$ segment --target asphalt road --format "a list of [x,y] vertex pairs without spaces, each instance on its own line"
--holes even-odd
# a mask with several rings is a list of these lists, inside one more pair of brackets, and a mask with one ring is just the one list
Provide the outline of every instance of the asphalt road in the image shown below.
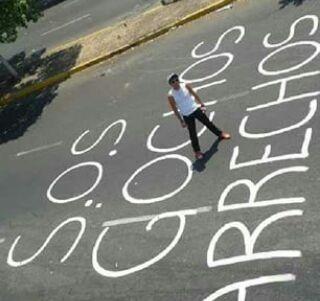
[[65,0],[50,8],[44,11],[44,16],[39,19],[37,23],[30,23],[28,28],[20,31],[18,39],[14,43],[8,44],[4,44],[0,46],[0,52],[4,57],[8,59],[20,52],[24,51],[27,55],[35,51],[42,49],[49,49],[63,44],[94,32],[112,24],[114,22],[138,13],[146,9],[159,1],[155,0],[123,0],[119,1],[105,0]]
[[[320,123],[317,97],[319,93],[319,1],[305,1],[300,7],[290,3],[281,10],[278,1],[240,1],[233,9],[211,15],[180,28],[153,42],[133,50],[109,63],[85,72],[34,98],[27,99],[1,113],[0,184],[1,197],[0,226],[0,301],[69,300],[138,300],[142,301],[191,300],[318,301],[320,276],[319,193],[319,133]],[[196,88],[218,126],[232,133],[232,141],[217,143],[214,136],[206,131],[201,135],[200,142],[206,156],[204,160],[195,162],[191,151],[186,132],[168,112],[166,75],[174,71],[178,72]],[[191,53],[195,46],[204,41],[202,45]]]

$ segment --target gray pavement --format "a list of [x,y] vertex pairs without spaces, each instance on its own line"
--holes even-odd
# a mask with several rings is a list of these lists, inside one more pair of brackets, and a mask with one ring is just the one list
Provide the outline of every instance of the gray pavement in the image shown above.
[[159,1],[155,0],[123,0],[119,1],[101,0],[65,0],[44,11],[44,16],[35,23],[30,23],[28,29],[22,29],[17,40],[13,43],[0,45],[0,51],[3,56],[8,59],[21,52],[25,52],[27,56],[34,51],[56,47],[94,32],[112,24],[113,22],[125,19],[129,16],[141,12]]
[[[320,276],[318,266],[320,258],[319,213],[319,114],[317,100],[319,76],[319,44],[320,30],[317,26],[319,1],[305,1],[300,7],[290,3],[281,10],[278,1],[239,1],[233,9],[213,14],[176,30],[155,41],[81,74],[41,94],[18,103],[1,112],[1,162],[0,183],[1,199],[0,222],[0,274],[0,300],[98,300],[245,300],[318,301]],[[178,147],[188,140],[187,133],[171,115],[163,117],[168,112],[166,74],[177,71],[195,87],[208,108],[208,114],[215,112],[213,119],[216,125],[232,133],[232,141],[217,143],[213,135],[205,131],[199,141],[206,155],[204,160],[195,162],[189,145]],[[280,84],[252,89],[258,85],[285,78],[288,82],[285,97],[309,94],[270,106],[279,96]],[[269,32],[271,45],[289,40],[276,48],[267,48],[261,43]],[[258,70],[259,62],[282,46],[283,50],[276,53]],[[212,51],[221,34],[237,26],[222,38],[216,51]],[[249,190],[246,179],[259,184]],[[160,126],[147,145],[148,138],[158,124]],[[212,77],[227,64],[224,72]],[[202,41],[200,45],[191,57],[191,51]],[[301,18],[297,25],[290,29],[291,24]],[[291,76],[301,77],[289,82]]]

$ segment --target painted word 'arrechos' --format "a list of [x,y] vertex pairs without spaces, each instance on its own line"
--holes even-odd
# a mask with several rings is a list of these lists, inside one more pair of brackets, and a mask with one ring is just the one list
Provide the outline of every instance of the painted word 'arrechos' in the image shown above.
[[[251,89],[256,91],[270,86],[279,88],[279,94],[277,100],[247,108],[248,113],[280,105],[289,105],[290,102],[300,100],[309,100],[309,110],[305,117],[295,124],[291,124],[284,128],[269,132],[251,133],[247,131],[247,124],[250,119],[250,115],[245,116],[239,125],[239,132],[242,137],[249,139],[261,139],[286,133],[303,127],[314,117],[317,109],[317,101],[315,97],[319,95],[320,91],[311,91],[297,95],[289,95],[288,83],[296,84],[298,80],[319,75],[320,70],[292,75],[291,73],[298,70],[312,62],[319,55],[320,46],[318,42],[311,40],[291,42],[295,35],[296,28],[301,23],[307,22],[311,27],[308,34],[311,38],[318,30],[319,20],[316,15],[306,15],[296,20],[290,27],[290,33],[286,40],[276,43],[270,43],[271,33],[267,34],[263,41],[264,47],[274,50],[260,62],[258,68],[259,73],[267,77],[285,75],[286,77],[261,84]],[[300,250],[283,250],[255,252],[255,243],[265,229],[270,225],[284,218],[302,216],[304,210],[287,210],[276,213],[261,222],[251,234],[247,226],[237,220],[226,224],[215,233],[210,243],[207,254],[207,263],[209,268],[257,260],[263,260],[275,258],[294,258],[303,256]],[[279,169],[269,174],[256,183],[248,179],[237,180],[226,187],[219,199],[218,208],[219,212],[234,210],[290,204],[296,204],[306,202],[304,197],[295,197],[256,201],[257,195],[261,188],[271,180],[285,174],[300,173],[306,173],[310,167],[302,165],[295,165],[290,167]],[[276,156],[271,155],[271,144],[267,145],[261,158],[245,162],[238,160],[240,152],[239,146],[235,147],[230,162],[230,170],[237,169],[280,161],[302,159],[309,157],[309,148],[312,137],[312,127],[306,127],[300,149],[296,152],[288,153]],[[258,278],[245,280],[228,285],[216,291],[205,299],[205,301],[214,301],[227,294],[237,292],[237,301],[245,301],[248,288],[273,283],[295,281],[295,274],[278,274],[276,275],[264,275]],[[230,229],[238,230],[242,234],[245,250],[243,255],[220,259],[215,258],[216,247],[221,237]],[[307,47],[313,50],[312,54],[302,62],[288,68],[279,70],[269,70],[266,66],[278,55],[290,49],[301,47]],[[246,203],[227,204],[226,200],[230,192],[244,185],[249,191],[249,197]]]

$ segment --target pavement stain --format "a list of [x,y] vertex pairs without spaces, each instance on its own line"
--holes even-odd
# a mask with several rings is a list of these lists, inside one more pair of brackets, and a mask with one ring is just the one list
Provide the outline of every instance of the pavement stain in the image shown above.
[[303,4],[305,0],[279,0],[280,9],[282,9],[289,5],[291,5],[298,6]]

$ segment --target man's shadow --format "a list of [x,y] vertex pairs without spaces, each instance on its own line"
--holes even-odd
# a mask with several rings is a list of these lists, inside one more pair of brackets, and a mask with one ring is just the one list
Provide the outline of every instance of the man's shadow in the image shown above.
[[206,163],[214,156],[214,154],[218,152],[218,146],[222,140],[219,138],[217,138],[212,145],[209,150],[207,150],[204,154],[204,155],[203,159],[196,160],[193,164],[193,170],[197,171],[198,172],[202,172],[204,171],[206,167]]

